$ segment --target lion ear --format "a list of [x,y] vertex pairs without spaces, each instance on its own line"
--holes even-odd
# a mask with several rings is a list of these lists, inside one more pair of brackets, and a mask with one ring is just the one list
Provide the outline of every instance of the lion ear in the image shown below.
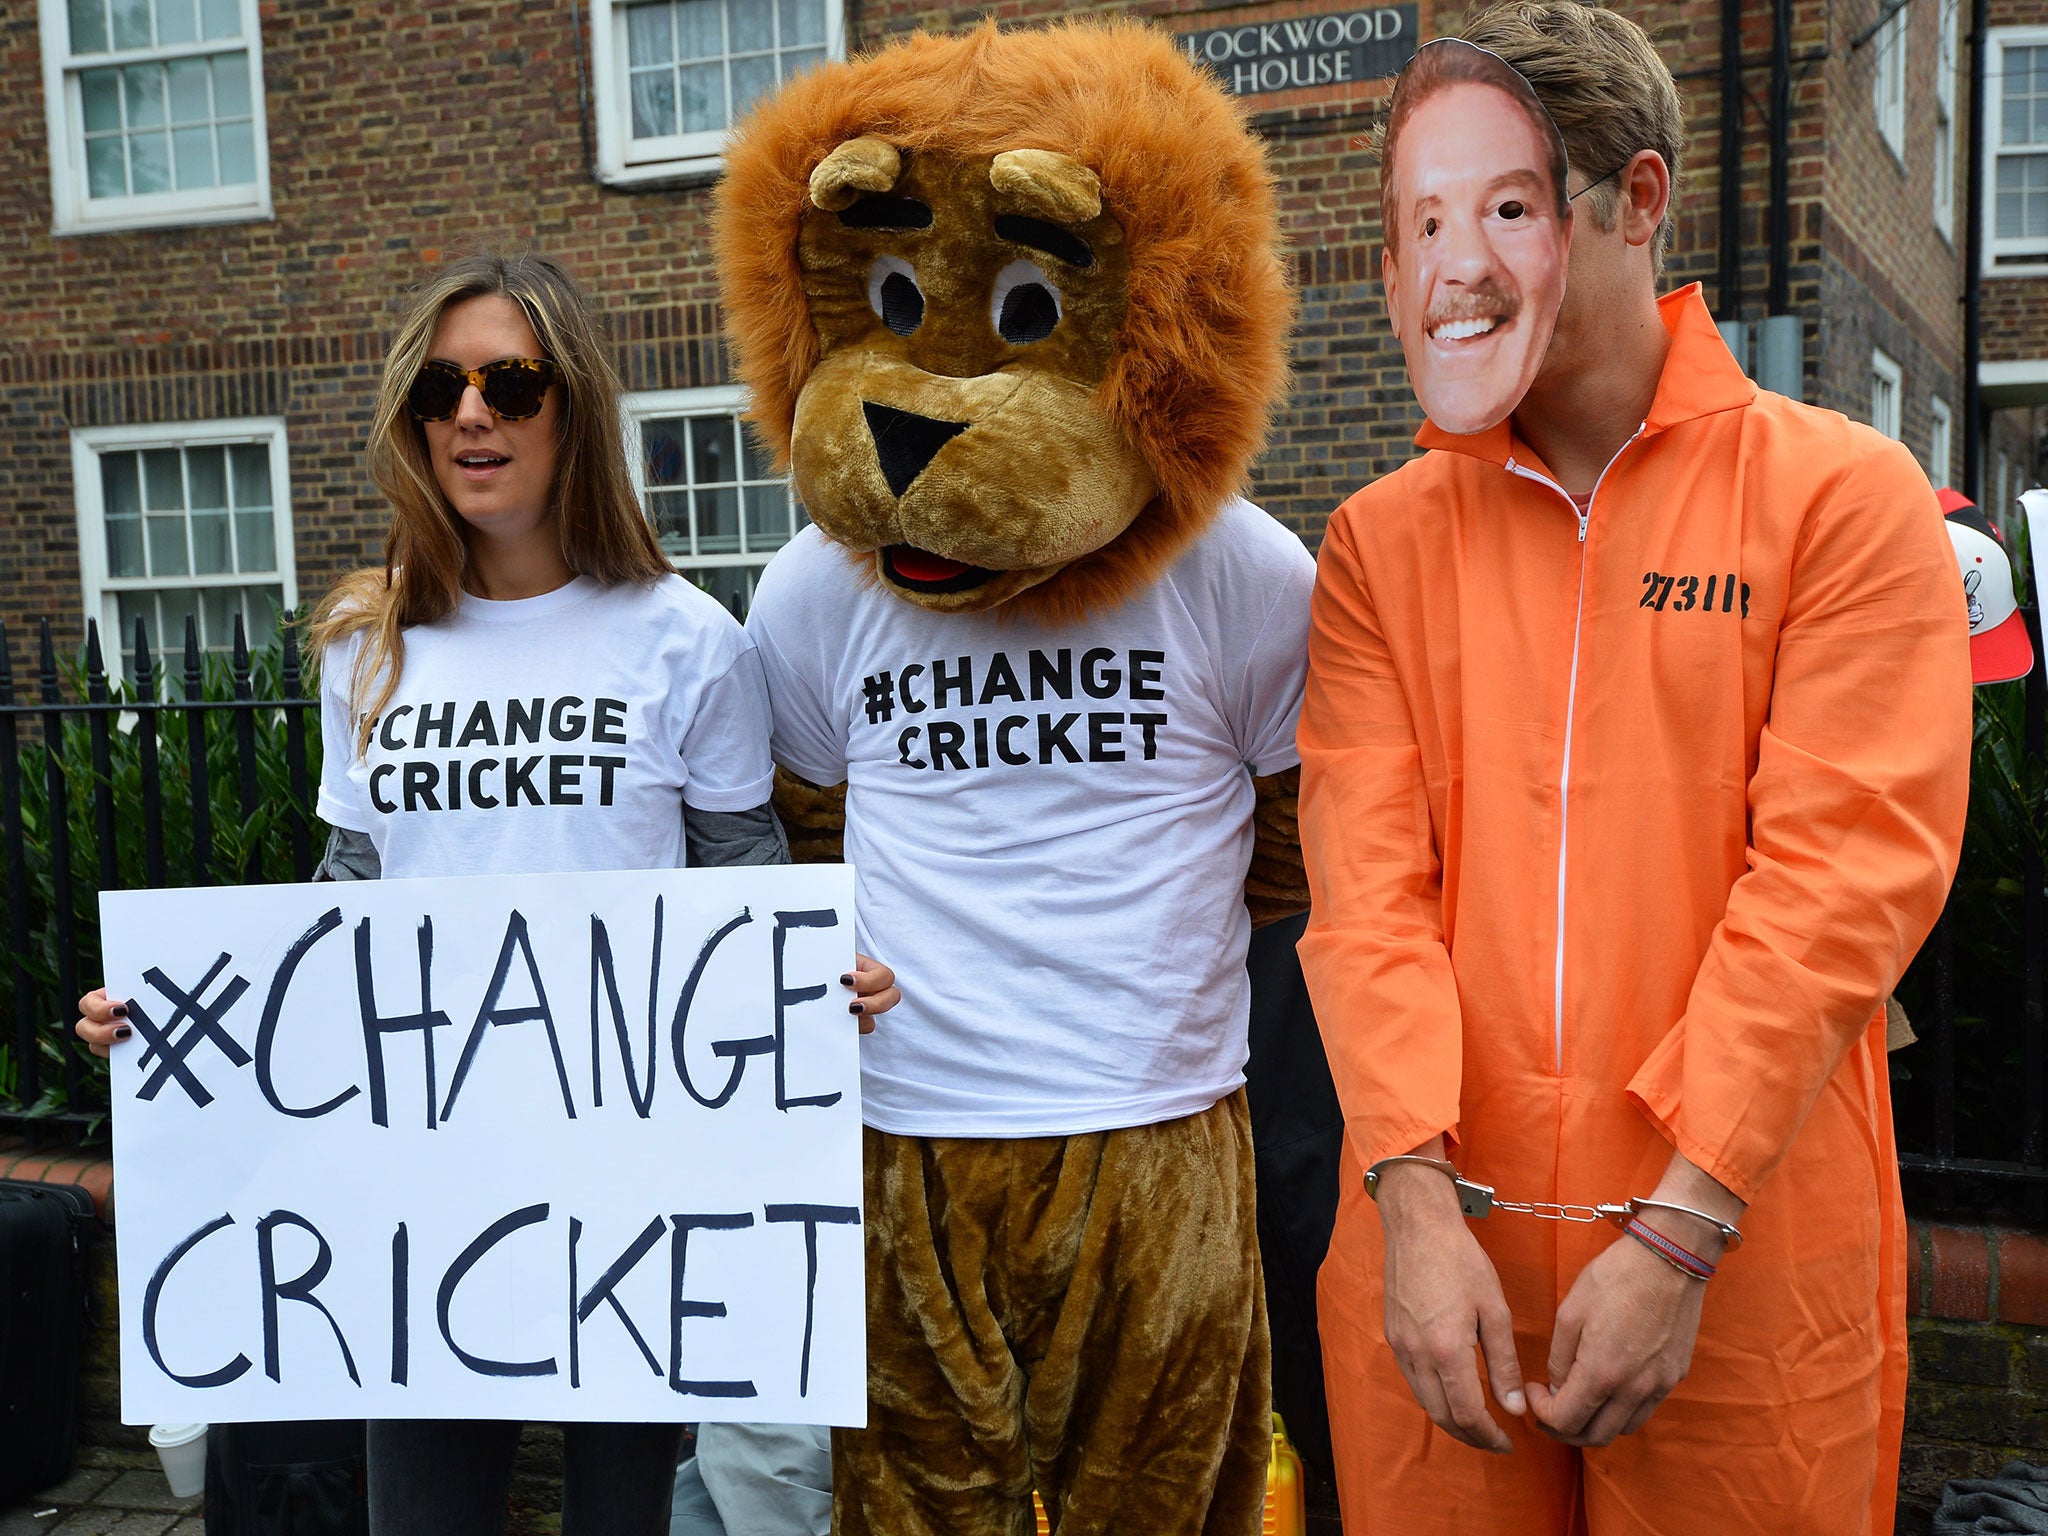
[[838,145],[812,172],[808,183],[811,203],[828,212],[841,212],[862,196],[891,190],[901,171],[901,157],[897,148],[881,139],[867,135]]
[[990,181],[997,192],[1029,211],[1057,223],[1084,224],[1099,215],[1102,205],[1100,182],[1094,171],[1067,155],[1051,151],[1024,149],[998,153],[991,162]]

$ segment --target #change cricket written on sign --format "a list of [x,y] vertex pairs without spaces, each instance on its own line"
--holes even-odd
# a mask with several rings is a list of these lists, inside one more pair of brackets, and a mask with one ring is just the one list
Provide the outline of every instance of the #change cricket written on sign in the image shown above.
[[842,865],[107,893],[101,900],[108,990],[128,1000],[136,1036],[113,1053],[123,1404],[127,1422],[364,1417],[787,1421],[852,1425],[865,1421],[858,1035],[837,982],[854,958],[853,872]]

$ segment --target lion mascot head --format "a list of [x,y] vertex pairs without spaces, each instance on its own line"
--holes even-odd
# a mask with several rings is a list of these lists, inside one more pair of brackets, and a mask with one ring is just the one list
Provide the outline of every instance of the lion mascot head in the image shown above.
[[1114,602],[1160,573],[1242,484],[1286,382],[1285,338],[1292,312],[1274,200],[1261,149],[1230,99],[1158,32],[1128,22],[910,39],[865,58],[801,74],[742,123],[729,147],[714,220],[729,332],[759,431],[789,471],[812,521],[903,599],[940,611],[1004,610],[1066,620]]

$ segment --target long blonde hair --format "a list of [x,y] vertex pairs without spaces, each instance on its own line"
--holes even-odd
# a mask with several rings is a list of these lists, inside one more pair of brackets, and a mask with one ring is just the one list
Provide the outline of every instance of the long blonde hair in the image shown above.
[[455,303],[492,294],[517,302],[557,370],[564,401],[553,507],[561,553],[570,570],[608,585],[651,581],[672,571],[634,497],[617,405],[621,389],[602,324],[585,295],[557,262],[534,253],[507,255],[481,248],[448,264],[420,289],[395,336],[386,361],[366,451],[371,475],[393,510],[382,563],[344,576],[315,610],[310,630],[316,654],[353,635],[366,635],[352,672],[348,699],[357,720],[357,751],[366,750],[371,727],[397,687],[403,665],[405,629],[445,618],[459,606],[469,557],[460,518],[444,496],[432,471],[422,428],[405,402],[443,312]]

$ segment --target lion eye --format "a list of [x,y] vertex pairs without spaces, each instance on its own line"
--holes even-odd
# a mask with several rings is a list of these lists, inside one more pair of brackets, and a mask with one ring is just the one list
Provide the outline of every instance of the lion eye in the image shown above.
[[909,264],[898,257],[883,255],[877,257],[871,269],[868,294],[871,306],[887,327],[897,335],[908,337],[920,328],[925,312],[925,300]]
[[1047,338],[1057,326],[1062,314],[1059,290],[1045,272],[1033,262],[1022,260],[1008,264],[998,273],[992,295],[991,316],[995,328],[1003,340],[1013,345],[1027,345]]

